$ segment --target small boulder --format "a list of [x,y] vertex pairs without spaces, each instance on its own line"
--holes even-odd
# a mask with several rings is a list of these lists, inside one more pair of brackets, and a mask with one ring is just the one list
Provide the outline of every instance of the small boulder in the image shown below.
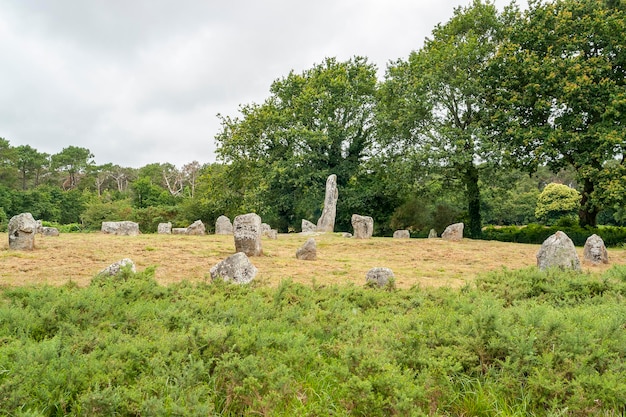
[[313,233],[317,231],[317,226],[313,223],[305,219],[302,219],[301,224],[301,229],[302,233]]
[[441,236],[442,240],[455,241],[461,241],[463,238],[464,223],[458,223],[447,226]]
[[438,236],[437,233],[435,229],[431,229],[428,235],[429,240],[430,239],[439,237]]
[[232,235],[233,233],[233,226],[229,218],[223,215],[222,215],[217,218],[215,226],[215,234],[218,235]]
[[171,222],[166,222],[168,223],[160,223],[158,224],[157,233],[160,234],[171,234],[172,232],[172,226]]
[[276,240],[278,237],[278,230],[274,229],[270,229],[263,232],[263,235],[271,239]]
[[316,243],[314,239],[310,237],[296,252],[296,258],[300,260],[316,260],[317,258]]
[[201,220],[197,220],[187,227],[187,231],[186,234],[189,235],[196,235],[200,236],[206,234],[206,229],[202,221]]
[[8,231],[9,249],[14,250],[33,250],[34,248],[35,236],[38,230],[39,225],[37,223],[31,213],[22,213],[12,217],[8,224]]
[[49,236],[56,237],[60,234],[58,229],[54,227],[44,227],[46,226],[42,227],[40,233],[44,236]]
[[101,228],[101,232],[105,234],[121,235],[128,236],[136,236],[140,234],[139,227],[138,223],[130,221],[120,221],[116,222],[103,222]]
[[390,268],[382,267],[376,267],[369,270],[366,274],[366,284],[371,286],[384,287],[389,284],[390,280],[394,280],[394,274]]
[[347,232],[343,232],[342,235],[343,238],[351,238],[353,237],[352,233]]
[[172,234],[177,235],[186,235],[188,230],[187,228],[172,228],[171,231]]
[[98,276],[115,276],[119,275],[122,270],[128,267],[132,273],[136,273],[136,268],[134,263],[130,258],[125,258],[108,266],[98,273]]
[[245,253],[241,252],[237,252],[237,253],[221,261],[210,269],[211,280],[221,279],[227,282],[231,282],[239,284],[246,284],[252,281],[255,277],[258,271],[256,267],[249,260]]
[[261,256],[262,254],[261,236],[262,232],[260,216],[254,213],[249,213],[235,217],[233,224],[235,245],[236,252],[242,252],[249,256]]
[[593,234],[586,241],[584,248],[583,255],[583,259],[595,265],[600,264],[609,264],[608,253],[603,240],[599,235]]
[[357,214],[353,214],[351,220],[352,225],[354,230],[354,238],[359,239],[368,239],[372,237],[373,232],[373,228],[374,222],[372,217],[366,216],[362,216]]
[[562,231],[558,231],[549,237],[543,242],[539,251],[536,256],[537,258],[537,266],[542,270],[552,267],[558,267],[562,269],[566,269],[581,270],[580,262],[574,245],[571,239]]
[[396,230],[393,235],[393,238],[400,239],[408,239],[410,238],[410,234],[409,230]]

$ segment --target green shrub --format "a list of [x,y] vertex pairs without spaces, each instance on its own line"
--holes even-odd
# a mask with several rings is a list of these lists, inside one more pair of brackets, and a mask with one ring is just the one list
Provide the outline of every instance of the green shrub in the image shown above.
[[579,209],[581,196],[578,191],[563,184],[549,183],[543,190],[538,197],[535,215],[539,220],[548,225],[554,225],[562,217],[577,219],[577,210]]
[[[587,238],[593,234],[599,235],[604,241],[606,246],[623,246],[626,242],[626,227],[606,226],[602,226],[595,228],[587,227],[583,228],[576,225],[566,227],[556,226],[549,227],[536,224],[530,224],[527,226],[506,226],[500,227],[488,226],[483,229],[481,239],[508,242],[521,243],[540,244],[551,235],[560,230],[567,234],[572,240],[576,246],[583,246]],[[568,224],[566,221],[561,224]]]

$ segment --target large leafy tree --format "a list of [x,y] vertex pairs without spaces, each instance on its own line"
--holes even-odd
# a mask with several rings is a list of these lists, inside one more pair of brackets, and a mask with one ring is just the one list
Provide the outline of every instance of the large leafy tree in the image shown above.
[[269,98],[262,104],[252,104],[241,107],[241,118],[222,117],[222,131],[216,136],[219,157],[227,164],[232,187],[240,192],[241,210],[253,210],[273,221],[282,230],[299,225],[300,218],[312,218],[320,213],[326,177],[332,173],[337,174],[339,187],[346,187],[357,173],[371,146],[374,130],[374,109],[376,102],[376,68],[364,58],[356,57],[343,63],[331,58],[299,74],[294,72],[272,84]]
[[70,146],[65,148],[60,152],[52,156],[52,167],[66,173],[68,175],[63,184],[63,189],[72,189],[77,186],[80,176],[86,172],[88,166],[92,165],[94,155],[88,150],[90,149],[74,146]]
[[441,170],[445,176],[459,180],[465,191],[469,221],[468,231],[471,236],[478,236],[481,232],[479,169],[480,163],[494,158],[483,124],[486,86],[483,80],[488,61],[494,56],[500,39],[501,23],[497,10],[493,4],[476,0],[468,7],[456,9],[451,20],[433,30],[431,39],[427,39],[422,49],[411,53],[407,61],[400,60],[389,67],[384,85],[381,89],[381,135],[390,150],[408,155],[413,152],[421,162],[415,165],[430,170]]
[[580,225],[595,225],[598,213],[606,203],[607,187],[623,188],[620,183],[612,180],[612,172],[622,172],[626,149],[626,13],[619,1],[587,0],[559,0],[549,3],[531,0],[527,12],[519,13],[508,34],[509,41],[505,43],[492,63],[493,94],[489,102],[495,111],[491,120],[492,126],[497,126],[497,136],[509,155],[521,165],[533,169],[539,164],[546,164],[555,172],[564,167],[571,167],[576,171],[582,197],[579,213]]

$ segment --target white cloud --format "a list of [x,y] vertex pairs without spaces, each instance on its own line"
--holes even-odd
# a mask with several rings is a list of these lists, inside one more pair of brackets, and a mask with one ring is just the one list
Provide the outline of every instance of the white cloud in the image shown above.
[[448,19],[459,2],[452,0],[427,1],[395,0],[385,1],[323,0],[316,3],[281,0],[213,2],[201,0],[158,1],[138,0],[85,1],[59,0],[48,2],[33,0],[0,2],[0,55],[4,57],[0,70],[0,135],[15,145],[28,144],[43,152],[56,153],[70,145],[87,147],[95,154],[97,163],[111,162],[125,166],[139,167],[153,162],[170,162],[180,166],[191,161],[210,162],[214,160],[214,137],[220,127],[216,114],[236,115],[239,104],[264,101],[273,80],[285,76],[292,70],[300,72],[330,56],[343,60],[356,55],[364,56],[377,65],[382,75],[388,62],[404,57],[420,47],[435,25]]

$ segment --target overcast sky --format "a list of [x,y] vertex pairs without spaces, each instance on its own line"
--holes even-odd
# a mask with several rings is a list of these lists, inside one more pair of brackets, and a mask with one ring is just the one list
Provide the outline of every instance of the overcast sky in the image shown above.
[[[367,57],[383,74],[388,62],[407,57],[411,51],[419,49],[436,24],[447,22],[456,6],[467,6],[472,0],[319,0],[315,2],[291,0],[100,0],[0,0],[0,136],[8,140],[12,146],[27,145],[52,155],[71,145],[88,148],[95,156],[96,164],[112,163],[130,167],[140,167],[153,162],[170,162],[178,166],[196,160],[202,163],[215,161],[215,136],[221,127],[216,114],[236,116],[240,104],[260,103],[269,96],[270,83],[292,71],[301,72],[329,57],[346,60],[356,55]],[[495,2],[501,9],[509,1],[499,0]]]

